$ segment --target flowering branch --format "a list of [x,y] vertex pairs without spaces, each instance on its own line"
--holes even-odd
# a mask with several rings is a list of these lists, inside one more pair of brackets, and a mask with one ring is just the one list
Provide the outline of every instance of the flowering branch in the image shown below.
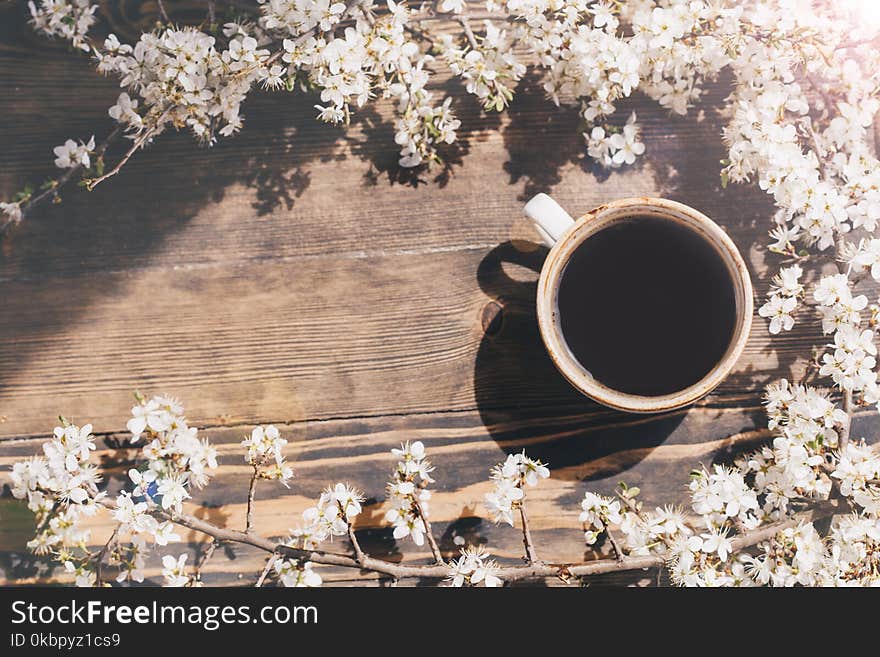
[[[81,161],[71,167],[65,169],[64,173],[43,183],[40,192],[35,194],[27,189],[20,193],[17,201],[13,203],[0,203],[0,210],[6,217],[4,221],[0,222],[0,238],[11,228],[18,223],[35,207],[50,199],[54,202],[60,202],[59,191],[78,176],[89,169],[89,165]],[[109,134],[94,150],[95,162],[99,169],[103,166],[103,156],[107,149],[124,131],[121,127],[117,125]]]
[[[235,542],[264,550],[274,556],[285,555],[317,564],[364,570],[401,579],[415,578],[442,579],[449,575],[449,567],[445,565],[410,565],[384,561],[361,553],[362,558],[353,558],[345,555],[319,550],[304,550],[255,535],[217,526],[188,514],[183,513],[172,516],[159,512],[158,518],[169,520],[180,526],[203,533],[214,538],[218,542]],[[664,558],[656,555],[650,555],[596,560],[580,563],[548,563],[538,562],[524,566],[499,566],[498,571],[505,581],[518,581],[528,579],[554,577],[566,580],[574,578],[658,567],[664,564]],[[784,530],[797,526],[800,522],[818,520],[842,510],[836,505],[826,504],[807,511],[799,512],[789,519],[769,524],[734,539],[731,543],[732,548],[737,551],[751,547],[769,539]],[[111,502],[101,502],[109,509],[114,510]],[[263,572],[267,574],[271,569],[268,565]]]
[[[365,554],[354,533],[354,520],[362,511],[363,495],[342,482],[323,490],[316,505],[302,512],[303,523],[282,540],[263,538],[249,526],[243,531],[219,527],[182,511],[192,488],[207,485],[216,465],[216,452],[185,420],[179,403],[166,397],[138,398],[127,426],[135,443],[144,440],[145,466],[128,471],[133,488],[121,491],[114,501],[98,488],[99,473],[88,460],[95,446],[90,426],[62,425],[43,447],[43,455],[13,465],[13,495],[26,499],[37,517],[37,536],[28,544],[36,553],[53,555],[82,586],[99,583],[103,557],[109,553],[119,581],[141,581],[148,539],[160,547],[179,539],[174,527],[189,528],[213,539],[191,575],[186,568],[186,555],[163,555],[163,572],[168,586],[200,585],[202,569],[220,542],[237,542],[262,549],[271,555],[256,583],[261,587],[273,569],[284,586],[318,586],[322,580],[314,565],[331,565],[388,575],[396,580],[411,577],[446,579],[452,586],[498,586],[504,582],[537,577],[578,578],[591,575],[667,565],[674,581],[684,584],[813,583],[871,583],[880,561],[880,543],[870,529],[880,508],[880,458],[863,444],[851,442],[843,452],[827,450],[822,442],[811,441],[809,450],[788,444],[792,430],[829,432],[845,419],[826,398],[809,389],[777,385],[767,393],[771,430],[781,431],[770,448],[746,456],[733,468],[718,465],[694,472],[690,485],[695,522],[671,507],[644,512],[637,501],[638,489],[622,486],[614,500],[587,492],[581,504],[585,543],[590,546],[605,533],[614,547],[614,558],[577,563],[551,564],[537,560],[524,506],[525,492],[550,475],[547,466],[522,454],[513,454],[491,471],[492,490],[485,496],[486,507],[496,520],[513,525],[513,510],[520,512],[527,560],[524,566],[500,565],[481,547],[465,547],[457,560],[426,565],[395,564]],[[391,507],[385,517],[393,524],[395,538],[411,537],[418,546],[426,541],[432,467],[422,443],[414,441],[391,451],[399,458],[388,486]],[[281,451],[286,443],[274,426],[257,426],[242,442],[246,461],[254,466],[254,477],[288,483],[292,475]],[[90,533],[78,526],[81,517],[95,514],[101,507],[110,510],[117,525],[98,558],[84,549]],[[355,556],[325,551],[319,545],[334,536],[348,536]],[[827,549],[812,524],[813,519],[832,516]],[[611,536],[612,529],[624,535],[624,543]],[[786,547],[793,541],[801,547],[794,551]]]

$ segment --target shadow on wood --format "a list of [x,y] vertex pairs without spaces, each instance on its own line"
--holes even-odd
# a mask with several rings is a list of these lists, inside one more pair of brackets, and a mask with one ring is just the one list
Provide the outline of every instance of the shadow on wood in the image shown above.
[[[573,388],[556,369],[548,355],[539,334],[535,309],[536,282],[533,275],[539,271],[547,249],[535,245],[506,242],[491,251],[481,262],[477,275],[478,283],[497,307],[488,323],[476,357],[474,376],[475,398],[483,423],[499,445],[509,453],[527,449],[529,455],[550,464],[552,476],[569,476],[579,470],[571,467],[590,462],[620,450],[633,455],[633,459],[613,461],[612,471],[601,469],[593,471],[586,479],[607,478],[634,465],[650,453],[650,449],[662,443],[684,418],[683,412],[652,416],[648,420],[608,409],[586,398]],[[516,266],[532,275],[520,281],[507,272]],[[549,398],[555,400],[551,405],[538,402]]]

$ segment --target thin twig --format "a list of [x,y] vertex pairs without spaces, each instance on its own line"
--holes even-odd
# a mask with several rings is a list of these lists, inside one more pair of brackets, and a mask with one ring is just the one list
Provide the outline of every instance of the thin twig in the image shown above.
[[271,570],[274,565],[278,555],[273,553],[268,558],[266,564],[257,581],[254,587],[258,588],[262,587],[266,580]]
[[102,570],[103,560],[109,550],[111,545],[115,540],[119,531],[119,525],[117,525],[104,545],[95,556],[95,565],[96,585],[100,586],[102,581]]
[[164,6],[163,0],[156,0],[160,14],[165,24],[170,24],[171,22],[169,16]]
[[614,552],[615,556],[619,562],[621,560],[624,558],[624,554],[621,548],[613,534],[610,528],[611,527],[607,527],[605,532]]
[[418,494],[414,493],[412,497],[415,508],[423,522],[425,530],[426,538],[436,563],[446,565],[442,553],[434,537],[430,522],[418,498]]
[[357,560],[359,564],[365,564],[365,554],[362,549],[356,536],[354,528],[352,524],[348,522],[348,535],[354,551]]
[[249,485],[247,500],[246,521],[245,533],[251,533],[253,525],[254,507],[256,483],[259,475],[259,469],[257,465],[253,465],[253,473]]
[[205,566],[214,553],[219,544],[218,540],[212,540],[201,557],[195,568],[195,579],[200,580],[201,578],[202,571]]
[[538,561],[531,534],[530,527],[525,509],[525,505],[520,501],[519,509],[522,527],[523,538],[523,542],[526,554],[526,559],[529,564],[533,564],[538,563]]
[[468,16],[464,15],[460,15],[456,17],[462,27],[466,37],[470,45],[473,50],[478,50],[479,46],[474,33],[471,27]]
[[116,175],[130,159],[135,152],[146,144],[146,142],[158,133],[172,108],[167,108],[161,113],[152,126],[146,129],[133,141],[132,145],[119,161],[113,168],[97,178],[86,181],[86,187],[90,192],[99,184],[105,180]]

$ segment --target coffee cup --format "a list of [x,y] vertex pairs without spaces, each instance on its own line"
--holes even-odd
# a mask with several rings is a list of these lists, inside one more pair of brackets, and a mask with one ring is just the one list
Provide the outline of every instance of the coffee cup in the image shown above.
[[704,214],[686,205],[666,199],[642,197],[622,199],[599,206],[575,220],[547,194],[538,194],[523,207],[549,250],[537,286],[537,317],[543,342],[556,367],[573,386],[589,398],[609,407],[632,413],[658,413],[690,405],[717,387],[731,371],[748,341],[753,311],[753,289],[745,262],[727,233]]

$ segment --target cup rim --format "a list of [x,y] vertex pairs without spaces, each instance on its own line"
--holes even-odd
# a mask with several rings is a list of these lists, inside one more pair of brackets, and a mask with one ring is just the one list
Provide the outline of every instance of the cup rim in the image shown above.
[[[753,289],[747,267],[738,249],[724,230],[704,214],[684,204],[666,199],[649,197],[631,197],[604,204],[581,216],[550,250],[540,274],[537,295],[537,313],[542,340],[554,364],[573,386],[592,399],[606,406],[631,413],[655,413],[677,409],[691,404],[710,392],[726,378],[743,352],[749,337],[753,313]],[[656,217],[677,222],[698,233],[717,250],[725,263],[734,286],[737,319],[733,336],[727,350],[715,367],[700,380],[681,390],[662,395],[650,396],[625,393],[606,386],[595,380],[573,355],[564,339],[559,325],[558,292],[562,273],[571,255],[585,240],[617,220],[635,215]]]

